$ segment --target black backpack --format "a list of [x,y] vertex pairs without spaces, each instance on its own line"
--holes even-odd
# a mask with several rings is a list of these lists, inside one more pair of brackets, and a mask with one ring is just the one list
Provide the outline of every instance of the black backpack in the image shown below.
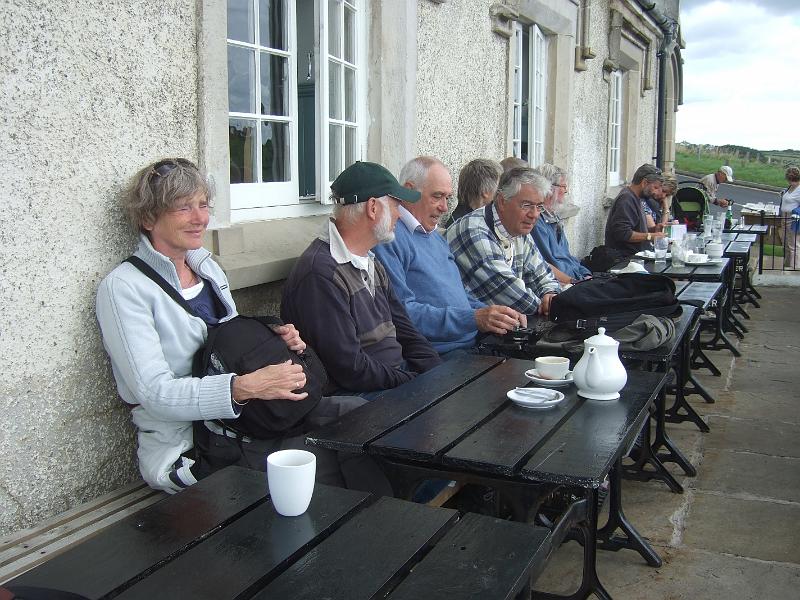
[[578,332],[585,331],[587,336],[594,334],[599,326],[605,327],[608,332],[613,332],[632,323],[639,316],[643,314],[658,316],[676,316],[680,314],[680,305],[675,294],[675,283],[668,277],[656,274],[629,273],[599,278],[594,278],[578,282],[552,299],[550,307],[550,319],[554,321],[564,338],[575,337]]
[[593,248],[591,251],[580,263],[594,273],[607,272],[615,265],[621,262],[627,257],[626,253],[609,246],[603,245]]
[[[299,401],[279,399],[261,400],[249,403],[238,419],[218,420],[221,425],[239,435],[246,435],[256,439],[274,439],[298,435],[304,431],[303,422],[306,416],[318,404],[327,381],[327,374],[317,354],[309,347],[300,355],[290,350],[280,336],[272,331],[271,326],[281,325],[282,321],[275,317],[248,317],[239,315],[229,320],[210,327],[205,345],[198,350],[193,358],[192,376],[197,377],[227,373],[246,374],[268,365],[290,361],[302,365],[306,378],[306,385],[297,392],[308,392],[308,397]],[[132,256],[125,259],[161,287],[174,301],[190,314],[196,316],[186,300],[153,269],[138,257]],[[199,432],[205,434],[204,427]]]
[[249,317],[240,315],[210,328],[205,346],[198,351],[194,358],[193,375],[197,377],[226,373],[247,374],[268,365],[279,364],[290,360],[295,364],[301,365],[306,377],[306,385],[295,392],[307,392],[309,396],[299,401],[276,399],[250,402],[237,419],[222,420],[226,428],[257,439],[271,439],[293,436],[304,432],[303,422],[307,414],[317,406],[327,381],[327,372],[316,354],[309,346],[301,355],[291,351],[281,337],[271,330],[271,326],[281,325],[282,321],[275,317]]

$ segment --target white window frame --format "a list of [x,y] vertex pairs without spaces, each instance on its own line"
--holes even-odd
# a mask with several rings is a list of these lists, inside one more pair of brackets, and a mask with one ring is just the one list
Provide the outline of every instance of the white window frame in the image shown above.
[[[366,36],[365,0],[314,0],[314,67],[316,79],[315,162],[316,196],[309,199],[299,197],[299,145],[298,134],[296,17],[295,0],[286,0],[287,50],[268,49],[271,53],[288,57],[289,97],[289,115],[285,117],[257,116],[257,120],[289,122],[290,158],[291,177],[287,182],[242,183],[230,185],[230,223],[320,214],[330,209],[320,205],[329,204],[329,187],[336,174],[332,177],[329,168],[330,123],[355,128],[355,141],[354,160],[361,160],[365,153],[367,137],[366,116],[367,97]],[[331,119],[329,115],[329,63],[330,59],[355,69],[355,121]],[[355,12],[355,24],[354,44],[355,64],[328,55],[328,39],[329,33],[328,12],[330,3],[338,4],[343,45],[344,41],[343,19],[345,5]],[[260,92],[260,61],[256,54],[256,108]],[[253,49],[255,45],[227,39],[226,48],[229,44]],[[228,112],[229,118],[253,118],[253,115]],[[340,82],[343,96],[346,92],[344,84],[344,71],[342,67]],[[346,138],[343,131],[341,152],[344,163],[344,145]],[[258,27],[258,2],[255,2],[255,22]],[[259,172],[261,167],[261,151],[256,153]]]
[[547,90],[547,68],[548,64],[547,55],[547,41],[546,37],[540,28],[535,24],[530,27],[529,39],[530,59],[530,74],[529,78],[531,85],[529,107],[529,163],[535,167],[545,162],[544,153],[546,120],[547,114],[546,98]]
[[[319,44],[316,55],[323,58],[318,60],[319,81],[324,87],[324,93],[320,93],[321,87],[317,85],[317,117],[322,116],[321,125],[317,127],[317,200],[323,204],[332,204],[328,191],[332,182],[340,171],[331,174],[330,163],[330,132],[332,124],[342,128],[342,138],[339,146],[342,162],[341,167],[346,167],[347,128],[355,129],[355,141],[354,160],[361,160],[365,153],[366,141],[366,130],[364,117],[366,110],[366,71],[362,40],[364,28],[364,9],[362,0],[318,0],[315,4],[315,12],[319,35]],[[330,96],[329,83],[331,61],[340,67],[340,88],[342,92],[341,118],[332,118],[330,112]],[[341,35],[340,57],[329,54],[329,8],[333,3],[342,5],[338,15],[340,19],[339,28]],[[346,62],[344,55],[344,16],[346,7],[351,9],[355,14],[355,25],[354,48],[355,63]],[[349,68],[355,70],[355,121],[346,120],[346,85],[345,70]],[[325,4],[326,10],[322,10],[321,4]]]
[[[256,119],[256,143],[260,138],[261,122],[287,123],[289,127],[289,153],[290,181],[280,182],[240,183],[231,185],[231,206],[233,210],[256,209],[268,206],[281,206],[296,203],[298,198],[297,119],[296,34],[296,21],[294,0],[284,0],[286,37],[286,50],[263,47],[256,44],[227,39],[226,48],[231,46],[255,51],[255,67],[254,76],[256,112],[254,114],[233,112],[228,112],[229,118]],[[262,51],[266,51],[270,54],[286,57],[288,61],[287,67],[289,82],[288,116],[263,115],[259,113],[261,93],[261,63],[260,56]],[[259,22],[259,1],[253,1],[254,40],[259,40],[258,32]],[[262,153],[260,143],[255,154],[256,158],[255,171],[260,175],[262,168]]]
[[[513,87],[512,93],[511,142],[511,154],[521,159],[523,133],[527,135],[527,162],[535,167],[545,162],[545,136],[547,125],[547,82],[548,74],[547,37],[539,26],[535,24],[528,26],[515,21],[513,29],[512,75]],[[526,108],[523,103],[524,62],[523,57],[524,47],[523,40],[524,32],[527,27],[529,36],[528,59],[528,103]],[[528,115],[527,122],[527,130],[523,132],[522,121],[522,113],[527,110]]]
[[513,45],[512,60],[512,129],[511,137],[512,143],[511,151],[513,156],[520,158],[521,154],[522,128],[522,116],[523,104],[522,95],[523,79],[522,75],[523,65],[522,57],[523,47],[523,32],[522,25],[518,22],[514,22],[513,29],[514,33],[512,41]]
[[621,70],[616,70],[611,72],[609,79],[610,93],[609,118],[609,146],[608,169],[608,186],[616,186],[621,184],[621,170],[622,132],[623,106],[623,74]]

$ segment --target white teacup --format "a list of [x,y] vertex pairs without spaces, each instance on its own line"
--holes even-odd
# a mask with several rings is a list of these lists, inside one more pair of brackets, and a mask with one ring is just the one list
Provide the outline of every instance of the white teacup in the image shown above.
[[718,258],[722,257],[723,253],[723,244],[719,243],[710,243],[706,245],[705,250],[707,254],[711,258]]
[[284,516],[297,516],[302,514],[307,510],[313,494],[316,469],[316,457],[313,453],[303,450],[288,449],[270,453],[267,458],[267,474],[270,497],[277,512]]
[[564,379],[569,370],[569,359],[564,357],[551,356],[537,357],[534,362],[536,371],[539,377],[546,379]]

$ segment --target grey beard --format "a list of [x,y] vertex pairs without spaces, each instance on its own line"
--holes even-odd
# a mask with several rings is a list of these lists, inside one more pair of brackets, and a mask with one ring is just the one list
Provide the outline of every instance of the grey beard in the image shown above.
[[395,233],[392,227],[390,209],[387,201],[382,201],[383,209],[381,219],[375,226],[373,231],[378,243],[389,243],[395,240]]

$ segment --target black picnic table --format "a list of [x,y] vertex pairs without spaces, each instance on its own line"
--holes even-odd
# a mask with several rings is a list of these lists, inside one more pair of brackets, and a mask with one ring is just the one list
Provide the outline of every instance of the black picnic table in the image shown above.
[[[602,598],[609,598],[597,576],[595,548],[634,549],[652,566],[661,566],[661,559],[627,520],[622,510],[621,481],[621,458],[627,453],[649,415],[649,411],[664,384],[666,375],[632,370],[618,400],[607,402],[580,398],[573,384],[561,389],[566,399],[545,411],[520,408],[506,397],[507,391],[530,383],[524,373],[533,367],[532,361],[463,354],[382,395],[329,425],[308,434],[307,443],[339,451],[367,453],[381,462],[398,496],[408,498],[423,480],[437,478],[492,487],[507,501],[514,519],[528,522],[554,491],[575,493],[575,500],[553,528],[553,544],[558,544],[573,525],[577,527],[584,541],[584,575],[579,589],[571,598],[584,598],[593,592]],[[609,491],[610,511],[607,525],[597,530],[598,489],[608,475],[610,480]],[[551,596],[537,593],[537,598]]]
[[5,584],[8,588],[32,587],[61,590],[92,599],[105,598],[131,599],[184,598],[216,600],[250,598],[336,599],[343,600],[386,598],[390,600],[474,598],[512,598],[528,593],[530,580],[540,572],[551,549],[549,529],[443,508],[435,508],[402,500],[317,484],[308,512],[295,518],[278,516],[267,496],[265,473],[230,466],[175,495],[143,509]]

